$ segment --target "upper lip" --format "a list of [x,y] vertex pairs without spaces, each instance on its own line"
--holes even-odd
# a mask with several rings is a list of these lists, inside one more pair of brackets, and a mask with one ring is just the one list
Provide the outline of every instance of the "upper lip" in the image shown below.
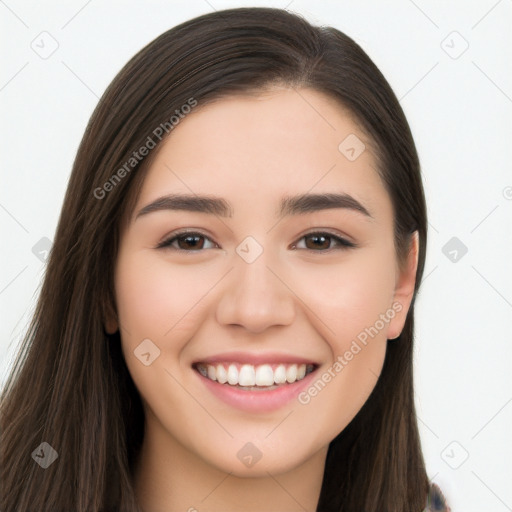
[[317,366],[320,364],[311,359],[283,353],[266,353],[230,352],[228,353],[222,353],[200,359],[194,361],[194,365],[199,363],[206,364],[227,363],[243,363],[250,364],[254,366],[267,363],[272,364],[282,363],[285,364],[311,364]]

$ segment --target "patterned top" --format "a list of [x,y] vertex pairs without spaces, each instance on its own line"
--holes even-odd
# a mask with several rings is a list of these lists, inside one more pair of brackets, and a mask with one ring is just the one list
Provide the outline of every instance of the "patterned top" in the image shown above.
[[422,512],[451,512],[451,508],[447,504],[443,495],[439,487],[433,482],[430,487],[429,493],[427,497],[427,504],[425,510]]

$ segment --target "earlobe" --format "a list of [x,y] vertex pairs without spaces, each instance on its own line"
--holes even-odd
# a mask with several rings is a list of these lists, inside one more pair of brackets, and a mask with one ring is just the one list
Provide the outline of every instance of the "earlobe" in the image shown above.
[[103,323],[105,332],[110,335],[116,333],[119,328],[117,319],[117,315],[109,302],[109,303],[105,305],[105,310],[104,319]]
[[112,319],[111,319],[104,321],[104,328],[108,335],[109,334],[114,334],[118,329],[118,325],[116,321]]
[[387,338],[391,340],[399,337],[404,327],[407,316],[414,294],[419,252],[419,234],[416,230],[411,236],[410,246],[407,258],[404,267],[398,272],[393,301],[393,308],[396,312],[395,316],[391,321],[389,325]]

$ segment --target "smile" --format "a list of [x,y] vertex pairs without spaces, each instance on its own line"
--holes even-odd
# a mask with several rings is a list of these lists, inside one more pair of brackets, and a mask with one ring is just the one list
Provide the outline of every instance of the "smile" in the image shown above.
[[239,389],[254,390],[263,389],[270,390],[282,385],[292,384],[303,379],[316,368],[313,364],[300,364],[294,363],[290,364],[280,363],[254,365],[245,363],[225,363],[221,362],[216,364],[200,363],[195,364],[195,369],[203,376],[220,384],[226,384],[231,386],[235,386]]
[[270,414],[294,402],[301,391],[311,384],[319,370],[321,364],[314,359],[306,358],[291,354],[272,352],[260,353],[240,352],[226,352],[199,359],[192,363],[192,368],[199,380],[199,385],[210,394],[214,401],[211,405],[218,400],[224,405],[228,405],[231,409],[243,411],[255,414]]

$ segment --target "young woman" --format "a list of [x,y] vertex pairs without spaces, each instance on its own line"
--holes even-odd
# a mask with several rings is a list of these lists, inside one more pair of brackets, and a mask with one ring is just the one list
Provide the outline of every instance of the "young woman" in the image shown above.
[[312,26],[301,17],[279,9],[243,8],[215,12],[190,20],[162,34],[128,62],[105,92],[89,123],[74,164],[36,312],[1,399],[2,511],[16,511],[290,511],[399,512],[448,510],[438,489],[429,483],[421,450],[414,405],[412,364],[415,299],[424,268],[427,218],[418,158],[407,121],[393,91],[371,60],[355,42],[334,28]]

